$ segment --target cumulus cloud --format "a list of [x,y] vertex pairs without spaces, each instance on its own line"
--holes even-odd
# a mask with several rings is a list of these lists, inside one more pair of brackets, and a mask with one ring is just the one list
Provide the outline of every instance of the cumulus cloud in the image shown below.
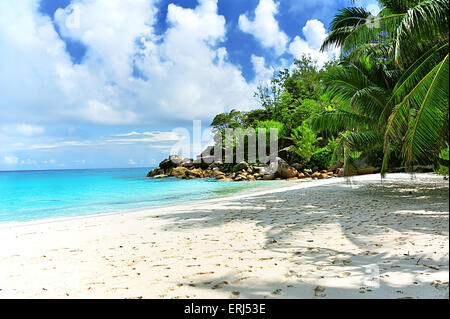
[[[131,2],[99,0],[79,0],[69,7],[57,10],[53,19],[39,12],[39,0],[26,0],[18,2],[0,1],[0,68],[2,72],[0,79],[0,124],[14,122],[19,118],[41,125],[60,123],[91,123],[105,125],[130,124],[150,124],[198,118],[208,120],[215,114],[238,105],[245,109],[253,105],[252,94],[254,87],[243,78],[240,67],[228,62],[226,48],[221,45],[226,37],[225,18],[217,13],[217,0],[200,0],[196,8],[190,9],[172,4],[168,6],[167,18],[168,28],[164,34],[156,35],[153,28],[156,22],[156,0],[136,0]],[[86,47],[86,53],[80,63],[73,63],[65,44],[55,29],[56,24],[63,38],[78,42]]]
[[17,134],[25,136],[32,136],[41,134],[45,132],[45,128],[43,126],[35,125],[21,124],[18,124],[14,125],[5,125],[0,127],[0,131],[1,131],[8,135],[13,135]]
[[94,122],[101,124],[126,124],[136,122],[137,116],[134,112],[125,110],[123,111],[116,110],[110,106],[100,102],[96,100],[91,100],[87,102],[87,107],[80,111],[80,116],[86,120]]
[[272,79],[275,69],[271,66],[267,68],[265,65],[265,61],[264,57],[260,57],[252,54],[251,59],[253,69],[255,73],[255,82],[262,85],[267,84]]
[[[156,9],[152,0],[117,1],[104,0],[90,1],[76,1],[76,3],[64,9],[57,9],[54,15],[54,20],[58,25],[63,36],[82,42],[88,49],[87,57],[83,64],[89,67],[89,71],[103,72],[105,77],[117,81],[126,81],[132,70],[132,62],[136,49],[135,41],[140,37],[152,34],[153,30],[152,26],[155,22]],[[67,23],[76,19],[78,23]]]
[[[129,133],[117,134],[113,136],[121,137],[142,136],[149,136],[148,138],[134,139],[137,141],[149,141],[153,142],[168,141],[178,141],[183,139],[186,137],[178,135],[174,132],[138,132],[134,131]],[[122,140],[133,140],[131,139],[119,139]]]
[[371,12],[372,15],[377,16],[381,10],[381,9],[378,4],[379,3],[369,3],[366,7],[366,9],[370,12]]
[[278,4],[272,0],[260,0],[258,5],[255,10],[255,16],[253,20],[251,20],[245,15],[239,15],[239,26],[242,31],[251,34],[260,42],[263,47],[269,48],[273,48],[278,55],[284,53],[288,39],[287,35],[282,31],[280,29],[275,16],[278,12]]
[[316,19],[308,20],[302,30],[304,37],[296,36],[289,46],[289,51],[294,57],[299,58],[304,55],[309,56],[317,61],[317,65],[321,67],[327,62],[331,59],[333,59],[338,56],[339,52],[339,48],[332,49],[326,52],[321,52],[320,48],[327,35],[325,28],[322,22]]
[[19,158],[14,156],[4,156],[4,158],[3,162],[6,164],[11,165],[18,164],[19,160]]
[[[151,102],[159,113],[167,117],[189,120],[196,118],[203,119],[209,119],[216,114],[234,106],[239,105],[245,108],[250,106],[252,100],[251,93],[253,88],[247,83],[238,67],[228,62],[226,48],[219,45],[226,37],[225,18],[217,13],[217,0],[202,0],[195,9],[187,9],[171,4],[168,7],[167,19],[169,26],[159,45],[150,39],[144,39],[140,58],[135,61],[147,81],[138,81],[137,85],[142,85],[141,97],[146,100]],[[151,90],[145,87],[146,83],[150,84]]]
[[48,160],[44,160],[43,159],[42,164],[46,165],[51,164],[56,164],[57,162],[56,160],[52,159]]

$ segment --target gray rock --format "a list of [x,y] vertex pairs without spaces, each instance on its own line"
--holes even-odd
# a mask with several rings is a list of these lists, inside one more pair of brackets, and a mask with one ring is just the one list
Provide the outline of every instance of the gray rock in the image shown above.
[[181,165],[182,160],[182,156],[180,155],[170,155],[169,158],[163,160],[159,165],[160,168],[164,170],[167,170],[178,166]]
[[298,171],[294,168],[290,166],[287,162],[282,159],[278,157],[277,157],[273,163],[270,164],[272,165],[276,163],[276,171],[278,176],[284,178],[292,178],[297,176],[298,175]]
[[263,175],[262,178],[264,180],[274,180],[276,178],[276,174],[266,174],[268,175]]
[[153,177],[157,175],[164,174],[164,170],[160,168],[155,168],[148,172],[147,177]]
[[344,166],[344,162],[343,160],[339,160],[339,161],[331,165],[328,169],[328,171],[336,172],[338,168],[342,168]]
[[247,162],[243,161],[238,164],[234,166],[234,171],[240,171],[244,170],[244,171],[248,170],[249,166],[249,164]]
[[223,162],[221,161],[215,161],[208,166],[209,169],[213,169],[218,168],[223,165]]
[[193,159],[187,158],[186,158],[181,162],[181,166],[184,167],[185,167],[189,168],[194,166]]

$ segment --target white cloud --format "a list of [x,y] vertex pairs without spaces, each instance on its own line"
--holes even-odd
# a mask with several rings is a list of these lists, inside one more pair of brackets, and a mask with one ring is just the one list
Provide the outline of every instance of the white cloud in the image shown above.
[[147,133],[153,133],[151,132],[145,132],[141,133],[134,131],[127,133],[113,135],[116,136],[121,137],[136,136],[143,135],[147,135]]
[[324,25],[322,22],[316,19],[312,19],[314,20],[308,20],[305,25],[302,29],[302,31],[308,43],[309,44],[310,44],[312,48],[316,50],[320,48],[324,40],[326,39],[327,35]]
[[186,137],[185,136],[181,136],[177,134],[174,132],[141,132],[141,133],[133,131],[128,133],[113,135],[119,137],[142,136],[148,136],[150,137],[142,138],[138,138],[116,139],[111,139],[107,141],[117,141],[121,142],[125,141],[142,142],[150,142],[173,141],[177,141],[182,140]]
[[172,138],[167,139],[163,139],[156,137],[152,137],[148,138],[142,138],[116,139],[110,139],[106,141],[111,142],[124,142],[128,143],[141,142],[152,142],[171,141],[178,141],[183,139],[182,137]]
[[125,110],[123,111],[119,109],[117,110],[108,105],[107,105],[96,100],[91,100],[87,102],[87,107],[84,108],[78,111],[80,116],[88,121],[91,121],[102,124],[126,124],[135,122],[137,116],[134,112]]
[[24,147],[20,148],[21,149],[51,149],[63,147],[68,146],[97,146],[102,144],[106,144],[104,142],[100,142],[80,141],[61,141],[63,142],[58,142],[50,144],[36,144],[28,145]]
[[14,156],[4,156],[4,161],[2,161],[6,164],[11,165],[18,164],[19,160],[20,159]]
[[366,8],[372,15],[377,16],[378,14],[381,10],[378,4],[376,3],[369,3],[366,7]]
[[52,164],[56,164],[57,162],[56,160],[52,159],[48,160],[41,161],[43,162],[41,163],[45,165]]
[[[0,68],[2,72],[0,79],[0,124],[14,122],[18,119],[43,126],[66,123],[76,124],[89,123],[105,125],[128,124],[150,124],[198,118],[209,120],[216,114],[237,106],[244,109],[253,106],[253,84],[246,82],[239,67],[227,61],[227,49],[220,44],[226,39],[225,18],[217,13],[217,0],[200,0],[196,9],[187,9],[170,3],[167,15],[168,29],[163,35],[155,35],[153,27],[157,10],[153,0],[138,0],[130,2],[102,0],[80,0],[75,2],[77,10],[59,9],[55,12],[54,20],[63,36],[84,44],[87,53],[79,64],[73,63],[64,43],[56,32],[51,18],[38,12],[39,0],[26,0],[17,2],[0,1]],[[66,21],[76,20],[74,14],[79,15],[79,25],[74,26]],[[28,130],[35,135],[39,131]],[[136,78],[135,71],[142,76]]]
[[239,105],[245,108],[251,105],[253,88],[245,81],[239,68],[228,62],[226,58],[227,54],[226,48],[218,46],[226,36],[225,21],[224,17],[217,14],[217,0],[202,0],[195,9],[187,9],[171,4],[168,8],[167,20],[169,27],[164,35],[160,44],[156,44],[150,39],[145,40],[142,52],[143,57],[136,61],[139,68],[148,80],[144,82],[137,80],[136,85],[140,87],[141,97],[153,106],[152,113],[157,113],[167,118],[190,120],[197,118],[202,119],[210,119],[216,114],[234,106]]
[[[155,21],[156,9],[152,0],[117,1],[103,0],[91,1],[83,0],[78,1],[67,9],[60,9],[56,10],[54,18],[64,36],[80,41],[88,47],[88,54],[84,64],[92,71],[103,72],[106,77],[114,80],[127,81],[127,77],[132,73],[132,63],[133,56],[136,52],[136,39],[143,36],[152,34],[153,30],[151,26]],[[70,19],[79,18],[79,24],[74,27],[66,22]]]
[[269,48],[273,48],[278,55],[284,53],[288,39],[287,35],[282,31],[280,29],[275,16],[278,12],[278,4],[272,0],[260,0],[258,5],[255,10],[255,17],[252,22],[246,15],[239,15],[239,26],[242,31],[251,34],[260,42],[263,47]]
[[45,131],[44,127],[40,126],[23,124],[19,124],[17,128],[18,132],[24,135],[30,136],[34,135],[41,134]]
[[339,48],[332,49],[325,52],[321,52],[320,48],[327,35],[325,28],[322,22],[318,20],[314,19],[312,20],[308,20],[302,30],[304,37],[296,36],[289,46],[289,51],[294,57],[299,58],[303,55],[307,55],[316,60],[317,60],[317,64],[320,68],[327,62],[331,59],[333,59],[338,56],[339,52]]
[[259,84],[268,84],[268,82],[272,79],[274,72],[274,68],[270,66],[269,68],[265,68],[265,61],[264,57],[261,57],[253,55],[252,54],[251,59],[252,64],[255,72],[255,82]]
[[14,125],[5,125],[0,127],[0,131],[1,131],[10,136],[13,136],[17,134],[25,136],[31,136],[38,135],[44,133],[45,129],[43,126],[34,125],[22,124],[18,124]]
[[129,159],[127,163],[130,165],[136,165],[136,163],[133,159]]

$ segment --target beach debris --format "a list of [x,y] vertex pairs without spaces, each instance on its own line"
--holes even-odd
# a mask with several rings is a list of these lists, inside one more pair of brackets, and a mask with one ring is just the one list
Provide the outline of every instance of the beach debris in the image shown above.
[[277,289],[275,290],[270,294],[275,295],[279,295],[281,293],[282,289]]
[[228,282],[227,281],[223,281],[213,286],[211,289],[216,289],[221,288],[225,285],[228,285]]
[[344,272],[336,276],[339,278],[344,278],[349,276],[352,274],[349,272]]
[[436,266],[431,265],[427,265],[423,264],[423,266],[428,268],[436,270],[440,270],[440,268]]
[[325,287],[319,285],[314,288],[314,295],[317,296],[321,297],[325,297],[327,295],[323,292],[325,292]]

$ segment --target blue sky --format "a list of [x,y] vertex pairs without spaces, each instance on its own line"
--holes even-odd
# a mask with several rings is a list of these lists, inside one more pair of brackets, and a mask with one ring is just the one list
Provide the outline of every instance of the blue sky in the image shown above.
[[[147,167],[156,165],[173,150],[174,145],[184,147],[192,134],[192,120],[201,120],[205,134],[202,138],[203,148],[210,139],[207,129],[213,115],[232,109],[248,110],[259,106],[252,95],[257,86],[268,81],[277,70],[290,67],[294,58],[306,54],[311,55],[321,65],[337,55],[338,49],[322,52],[318,50],[328,31],[328,26],[337,9],[352,5],[349,0],[146,0],[125,1],[95,0],[34,0],[12,1],[0,0],[0,139],[0,170],[121,167]],[[375,0],[364,0],[357,4],[376,12],[378,8]]]

